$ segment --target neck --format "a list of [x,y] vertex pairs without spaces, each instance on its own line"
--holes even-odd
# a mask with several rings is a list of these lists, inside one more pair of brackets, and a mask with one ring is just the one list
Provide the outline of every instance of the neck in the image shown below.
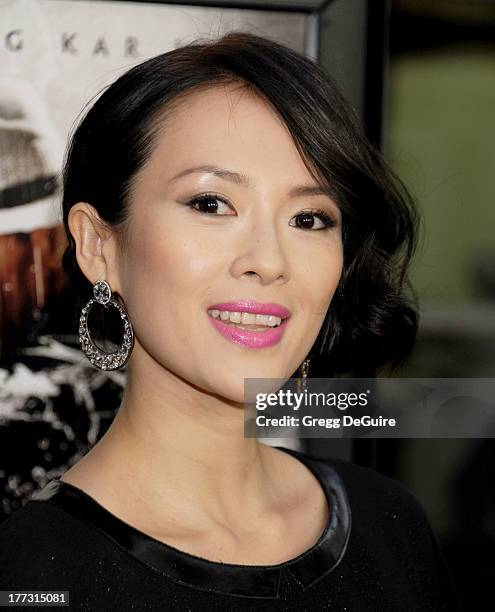
[[244,413],[242,405],[227,402],[221,397],[206,393],[164,369],[155,362],[143,364],[142,368],[135,362],[129,367],[126,388],[121,405],[110,428],[88,455],[88,460],[94,461],[95,473],[105,474],[105,480],[121,490],[131,486],[136,498],[157,509],[168,508],[184,516],[185,509],[191,521],[202,520],[206,517],[231,524],[238,524],[276,504],[283,492],[276,490],[273,471],[274,451],[254,438],[244,438]]

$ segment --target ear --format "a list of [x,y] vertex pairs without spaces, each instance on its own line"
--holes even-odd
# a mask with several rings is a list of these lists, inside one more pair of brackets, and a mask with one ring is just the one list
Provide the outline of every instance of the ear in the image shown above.
[[121,292],[116,264],[117,260],[117,242],[114,234],[100,218],[95,208],[86,202],[78,202],[71,207],[68,217],[68,225],[71,233],[76,243],[76,258],[81,271],[93,285],[98,279],[104,279],[109,283],[113,291]]

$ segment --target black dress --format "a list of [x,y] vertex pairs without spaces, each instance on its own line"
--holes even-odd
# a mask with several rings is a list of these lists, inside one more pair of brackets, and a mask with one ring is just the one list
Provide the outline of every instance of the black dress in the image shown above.
[[449,611],[458,610],[452,580],[422,507],[407,489],[395,481],[372,470],[339,459],[319,460],[298,451],[277,447],[297,457],[311,470],[324,488],[330,507],[329,522],[316,544],[295,558],[280,564],[265,566],[243,565],[215,562],[190,554],[160,542],[122,521],[77,487],[56,479],[51,481],[25,504],[0,524],[0,590],[69,590],[70,609],[97,611],[153,610],[160,611],[236,611],[279,610],[303,612],[325,611],[352,612]]

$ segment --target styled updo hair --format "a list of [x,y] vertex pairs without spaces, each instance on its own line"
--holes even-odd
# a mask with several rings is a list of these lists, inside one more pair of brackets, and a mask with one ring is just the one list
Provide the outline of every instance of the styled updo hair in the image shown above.
[[285,123],[308,170],[316,181],[325,187],[342,211],[344,269],[321,330],[310,352],[312,377],[329,377],[344,373],[356,376],[373,376],[378,368],[385,366],[393,373],[412,351],[418,326],[418,302],[407,275],[410,261],[416,249],[419,218],[413,198],[378,150],[368,140],[353,109],[343,97],[333,79],[313,61],[283,45],[248,32],[231,31],[215,41],[199,39],[187,45],[149,59],[132,68],[105,89],[82,119],[69,142],[63,170],[63,220],[68,242],[63,258],[63,267],[77,296],[76,317],[82,304],[92,296],[92,286],[77,265],[75,243],[68,226],[69,209],[79,201],[88,202],[97,210],[102,220],[117,233],[120,244],[125,245],[130,197],[136,173],[148,160],[156,144],[160,128],[173,104],[191,92],[221,84],[238,84],[257,94],[273,107]]

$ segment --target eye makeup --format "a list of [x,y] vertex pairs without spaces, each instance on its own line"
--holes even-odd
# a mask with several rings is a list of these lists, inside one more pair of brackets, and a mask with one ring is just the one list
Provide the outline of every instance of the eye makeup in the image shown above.
[[[208,192],[193,197],[183,203],[183,204],[200,213],[212,216],[236,216],[231,213],[221,214],[217,214],[218,206],[213,205],[216,202],[220,202],[226,207],[233,211],[233,209],[229,202],[223,197],[213,192]],[[289,224],[293,227],[296,227],[300,229],[318,231],[329,229],[340,225],[335,219],[322,209],[312,208],[307,210],[303,210],[292,218],[303,218],[318,217],[323,225],[323,226],[313,230],[314,223],[309,227],[302,227],[298,225]]]

